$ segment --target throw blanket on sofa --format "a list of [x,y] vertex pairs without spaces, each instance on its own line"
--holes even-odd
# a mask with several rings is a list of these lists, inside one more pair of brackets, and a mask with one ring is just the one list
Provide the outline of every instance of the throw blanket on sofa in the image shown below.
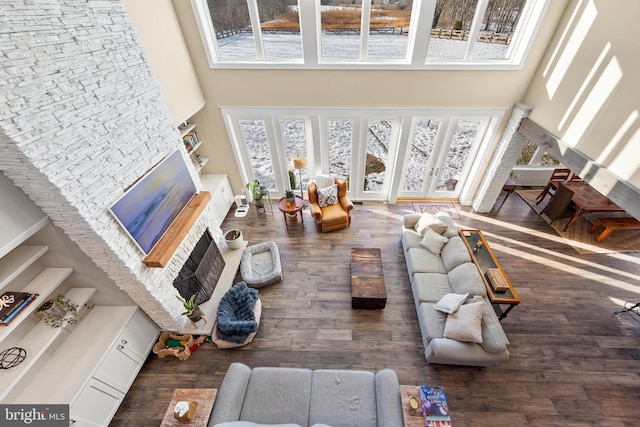
[[255,304],[258,298],[258,290],[249,288],[245,282],[239,282],[227,291],[220,301],[217,313],[217,324],[216,328],[218,338],[235,343],[241,344],[245,341],[248,335],[258,329],[258,325],[255,320],[254,309]]

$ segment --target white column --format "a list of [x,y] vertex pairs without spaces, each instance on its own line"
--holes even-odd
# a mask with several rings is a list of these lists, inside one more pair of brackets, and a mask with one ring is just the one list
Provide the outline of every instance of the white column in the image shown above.
[[529,115],[531,108],[521,103],[516,103],[513,110],[510,118],[504,130],[501,138],[494,152],[493,157],[473,201],[472,206],[475,212],[482,213],[490,212],[499,196],[503,186],[506,181],[522,150],[527,141],[523,136],[518,133],[521,120]]

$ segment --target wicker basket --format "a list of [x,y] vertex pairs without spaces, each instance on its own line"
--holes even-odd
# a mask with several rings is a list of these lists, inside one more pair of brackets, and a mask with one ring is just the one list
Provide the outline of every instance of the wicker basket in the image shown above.
[[[170,332],[163,332],[160,336],[158,342],[153,346],[153,351],[160,359],[170,355],[177,357],[180,360],[185,360],[189,358],[191,354],[190,347],[194,345],[194,340],[192,334],[179,335],[173,334]],[[186,341],[185,346],[175,347],[170,347],[166,345],[167,339],[172,339],[180,341]]]

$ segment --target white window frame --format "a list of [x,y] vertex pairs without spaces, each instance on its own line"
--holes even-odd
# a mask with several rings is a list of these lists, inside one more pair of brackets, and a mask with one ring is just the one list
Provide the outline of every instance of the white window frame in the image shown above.
[[[462,175],[464,183],[451,192],[440,195],[459,199],[461,204],[471,205],[474,190],[482,177],[481,167],[488,160],[491,153],[491,142],[495,137],[506,110],[502,109],[410,108],[306,107],[305,108],[220,106],[243,183],[252,182],[254,177],[239,124],[240,120],[264,120],[268,134],[271,159],[277,189],[271,196],[280,197],[288,186],[287,165],[280,161],[285,155],[280,146],[282,142],[275,130],[279,119],[305,119],[306,133],[312,137],[307,140],[307,171],[309,177],[329,173],[329,160],[326,126],[327,120],[351,120],[353,127],[352,135],[349,197],[362,200],[385,200],[395,204],[400,192],[400,182],[405,173],[411,134],[416,120],[426,117],[439,119],[447,126],[441,130],[449,135],[438,135],[438,142],[448,142],[458,120],[477,119],[483,121],[478,133],[482,135],[473,147]],[[393,167],[386,178],[384,188],[381,192],[360,191],[359,186],[364,177],[363,153],[366,136],[366,122],[377,119],[391,119],[395,121],[387,164]],[[397,159],[402,159],[405,166],[396,169]],[[441,156],[447,154],[445,149]]]
[[[303,54],[302,59],[267,59],[264,54],[256,0],[247,0],[256,44],[256,59],[221,59],[208,7],[207,0],[191,0],[192,6],[210,68],[215,69],[359,69],[382,70],[515,70],[521,69],[551,0],[528,0],[522,12],[518,26],[511,42],[506,59],[487,59],[473,58],[473,52],[477,37],[489,0],[478,0],[476,11],[464,57],[459,59],[443,59],[427,58],[427,51],[432,20],[437,0],[414,0],[408,39],[407,55],[404,59],[366,58],[368,47],[368,33],[361,36],[361,59],[322,58],[320,14],[320,0],[298,0],[300,25],[300,32]],[[371,0],[362,0],[362,26],[368,28],[370,18]]]

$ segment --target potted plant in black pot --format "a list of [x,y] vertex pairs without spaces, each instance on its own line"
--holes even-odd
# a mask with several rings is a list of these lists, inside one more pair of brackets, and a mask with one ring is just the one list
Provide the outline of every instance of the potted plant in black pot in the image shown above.
[[194,294],[187,300],[178,295],[176,297],[183,305],[185,311],[181,314],[187,316],[191,322],[195,329],[197,328],[196,323],[201,320],[204,320],[206,324],[206,319],[199,306],[195,304],[194,300],[196,295]]

